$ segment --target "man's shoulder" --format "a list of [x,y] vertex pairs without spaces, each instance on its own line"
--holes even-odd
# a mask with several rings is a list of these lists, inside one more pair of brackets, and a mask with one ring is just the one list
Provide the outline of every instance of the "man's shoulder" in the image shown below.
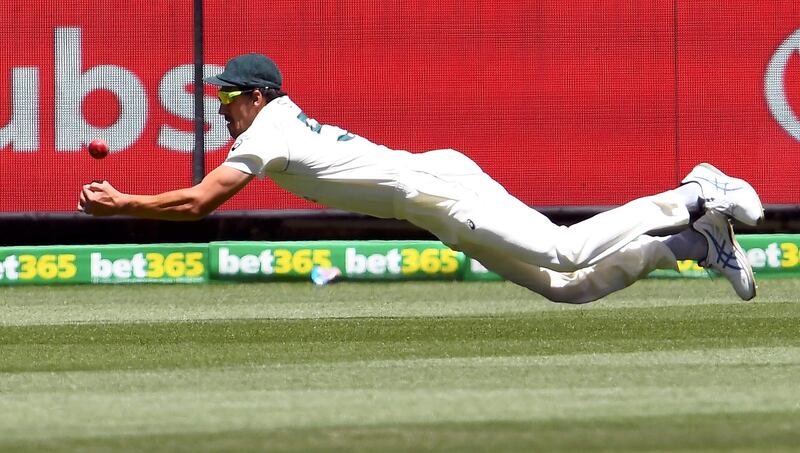
[[276,98],[268,103],[265,109],[269,112],[274,112],[278,114],[283,113],[289,113],[293,111],[301,111],[300,107],[287,95]]

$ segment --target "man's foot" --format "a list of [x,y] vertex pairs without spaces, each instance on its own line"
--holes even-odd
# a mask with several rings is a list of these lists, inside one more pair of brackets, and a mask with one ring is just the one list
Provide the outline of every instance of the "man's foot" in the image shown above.
[[707,257],[699,262],[702,267],[721,273],[731,284],[738,295],[744,300],[749,300],[756,296],[756,287],[752,268],[744,251],[736,240],[731,223],[728,217],[716,211],[710,211],[697,220],[692,227],[706,238],[708,245]]
[[763,207],[758,195],[752,186],[744,180],[728,176],[713,166],[707,163],[700,163],[682,180],[683,184],[695,182],[700,185],[702,196],[704,200],[706,212],[717,211],[751,226],[755,226],[764,216]]

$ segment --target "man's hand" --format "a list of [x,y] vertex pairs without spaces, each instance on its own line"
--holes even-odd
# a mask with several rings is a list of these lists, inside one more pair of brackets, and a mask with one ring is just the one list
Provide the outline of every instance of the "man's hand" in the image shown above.
[[87,214],[98,216],[109,216],[121,214],[123,206],[123,195],[110,184],[106,181],[95,181],[91,183],[83,185],[80,195],[78,206],[78,210]]
[[78,207],[79,211],[96,216],[109,216],[122,214],[135,217],[162,220],[187,221],[196,220],[210,213],[240,190],[251,180],[254,176],[226,166],[222,165],[211,171],[199,184],[192,187],[174,190],[153,195],[142,195],[121,193],[106,181],[95,181],[82,187]]

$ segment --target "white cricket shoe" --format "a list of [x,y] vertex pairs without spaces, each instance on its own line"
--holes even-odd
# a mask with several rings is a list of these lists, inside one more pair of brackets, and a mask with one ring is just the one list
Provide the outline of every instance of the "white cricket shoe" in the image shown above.
[[708,252],[706,258],[698,263],[702,267],[721,273],[731,284],[738,295],[744,300],[750,300],[756,296],[756,286],[752,268],[743,249],[736,240],[730,220],[727,216],[716,211],[710,211],[694,222],[692,227],[706,238],[708,245]]
[[736,219],[748,225],[755,226],[764,217],[764,210],[758,195],[752,186],[744,180],[728,176],[713,166],[707,163],[700,163],[682,180],[682,183],[696,182],[700,185],[706,211],[717,211]]

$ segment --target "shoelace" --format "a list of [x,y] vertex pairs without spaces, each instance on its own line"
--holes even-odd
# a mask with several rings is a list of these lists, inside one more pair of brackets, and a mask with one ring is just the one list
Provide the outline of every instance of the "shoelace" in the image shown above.
[[742,189],[744,186],[732,187],[728,186],[733,183],[730,181],[721,181],[717,179],[710,179],[701,177],[697,177],[697,179],[704,181],[712,185],[719,191],[726,195],[730,192],[736,191]]

